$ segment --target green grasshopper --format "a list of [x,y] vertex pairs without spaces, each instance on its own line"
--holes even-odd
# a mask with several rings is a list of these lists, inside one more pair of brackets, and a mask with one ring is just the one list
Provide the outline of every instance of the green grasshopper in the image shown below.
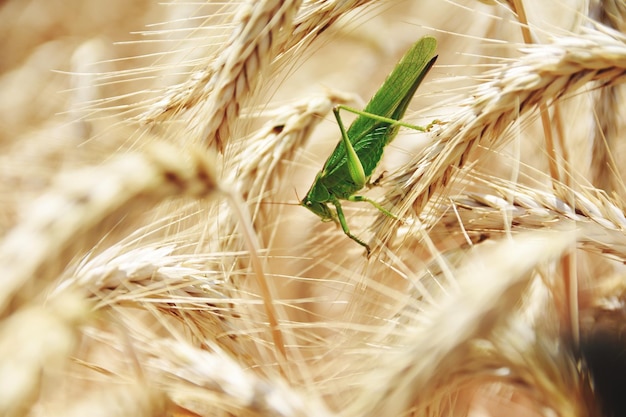
[[[427,36],[422,38],[409,49],[367,105],[363,111],[344,106],[336,106],[333,111],[341,132],[342,139],[327,160],[301,204],[325,221],[338,222],[347,236],[365,248],[369,257],[370,249],[368,245],[350,232],[340,201],[344,200],[369,203],[386,215],[396,219],[393,214],[376,202],[366,197],[355,194],[369,184],[372,173],[381,160],[384,149],[396,136],[401,126],[423,131],[428,128],[406,124],[400,121],[417,89],[435,62],[436,39],[432,37]],[[339,113],[341,109],[357,114],[357,118],[346,131]],[[330,206],[330,202],[336,208],[334,213]]]

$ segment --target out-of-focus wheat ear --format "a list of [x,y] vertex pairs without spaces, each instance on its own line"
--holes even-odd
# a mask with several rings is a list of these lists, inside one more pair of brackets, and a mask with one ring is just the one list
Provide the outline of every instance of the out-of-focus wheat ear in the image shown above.
[[71,173],[61,179],[54,189],[34,202],[21,223],[0,242],[0,268],[3,272],[0,281],[3,290],[0,294],[0,315],[5,315],[28,300],[39,295],[49,282],[60,274],[74,256],[82,250],[88,250],[122,220],[129,222],[142,217],[147,207],[154,206],[168,197],[181,196],[203,197],[219,192],[228,196],[244,230],[243,236],[250,251],[250,257],[262,294],[276,348],[284,357],[284,349],[271,296],[258,255],[259,246],[246,208],[235,193],[218,184],[214,170],[214,162],[207,151],[189,146],[184,151],[162,143],[149,145],[144,153],[123,155],[102,166]]
[[[206,349],[199,349],[187,344],[165,339],[149,341],[137,347],[150,380],[171,387],[168,394],[177,404],[200,415],[222,415],[227,410],[229,415],[299,417],[314,416],[329,417],[335,415],[326,408],[322,400],[316,397],[314,391],[294,390],[284,381],[277,377],[267,380],[260,377],[248,368],[233,360],[230,355],[216,347],[210,346]],[[176,381],[172,386],[171,381]]]
[[102,72],[106,71],[106,64],[101,63],[96,66],[94,63],[101,62],[107,51],[107,45],[99,38],[97,39],[91,39],[81,44],[72,55],[71,62],[73,75],[71,80],[72,82],[72,91],[71,100],[69,104],[68,114],[70,121],[74,124],[76,131],[76,136],[80,138],[85,138],[89,137],[92,128],[91,123],[87,120],[88,112],[84,110],[85,103],[95,102],[102,93],[97,79],[98,75],[97,72]]
[[15,314],[3,320],[0,329],[0,397],[0,415],[17,417],[30,415],[31,409],[40,397],[41,383],[46,371],[57,372],[62,369],[80,337],[79,327],[89,314],[89,307],[81,294],[74,292],[66,292],[60,296],[50,300],[45,306],[32,304],[23,308]]
[[619,99],[620,92],[624,88],[621,86],[610,86],[599,90],[595,96],[595,105],[596,125],[594,132],[591,156],[592,160],[591,169],[591,181],[595,186],[604,190],[608,193],[616,193],[619,195],[624,195],[624,191],[618,178],[619,172],[615,159],[619,155],[615,151],[620,139],[620,133],[624,125],[620,116],[620,108],[622,104]]
[[324,96],[309,97],[292,104],[275,110],[276,115],[268,122],[253,136],[247,140],[243,150],[231,161],[234,167],[231,171],[230,182],[238,184],[240,192],[244,200],[252,207],[253,217],[257,230],[263,230],[267,224],[264,219],[257,218],[261,212],[267,213],[276,210],[273,204],[262,204],[276,196],[271,194],[284,181],[285,161],[291,160],[297,151],[302,148],[315,128],[336,105],[353,103],[357,98],[349,94],[328,90]]
[[[576,90],[590,82],[598,82],[606,86],[626,82],[626,37],[607,28],[587,29],[582,36],[555,38],[553,43],[544,45],[529,45],[521,48],[526,54],[513,63],[486,74],[492,80],[479,85],[470,98],[460,102],[464,109],[447,121],[441,129],[435,133],[430,145],[412,161],[381,182],[390,187],[386,197],[391,203],[397,216],[403,218],[410,211],[418,215],[433,195],[442,192],[456,171],[467,163],[470,153],[480,145],[490,149],[497,148],[503,144],[506,138],[505,132],[518,117],[528,115],[542,103],[550,103]],[[397,221],[381,214],[374,225],[375,242],[387,242],[394,235],[398,225]]]
[[274,56],[282,50],[282,46],[288,39],[292,30],[293,19],[299,8],[302,0],[288,0],[284,1],[272,0],[255,0],[244,3],[235,18],[239,23],[224,49],[220,51],[212,70],[212,75],[204,89],[209,93],[205,102],[200,104],[191,120],[199,120],[202,127],[202,137],[205,143],[216,146],[222,152],[230,134],[230,125],[238,117],[242,103],[248,94],[256,87],[257,81],[266,71]]
[[76,255],[91,248],[121,221],[131,222],[145,214],[147,207],[154,206],[167,197],[185,195],[199,197],[208,196],[219,189],[213,170],[213,164],[206,151],[183,151],[164,144],[154,144],[141,154],[129,154],[118,157],[103,165],[66,174],[60,178],[51,190],[33,202],[16,227],[7,234],[0,244],[0,269],[4,272],[0,278],[0,315],[5,315],[26,301],[38,296],[40,292],[52,279],[56,278]]
[[54,415],[68,417],[79,417],[89,415],[125,416],[148,417],[165,416],[188,417],[197,417],[192,414],[173,414],[173,410],[181,412],[163,393],[155,390],[140,382],[132,382],[127,380],[122,383],[106,385],[91,384],[81,392],[81,395],[71,401],[67,401],[61,406],[50,406],[46,404],[43,408],[48,412],[42,415]]
[[[514,300],[514,293],[510,293],[513,304],[495,310],[504,318],[487,337],[480,337],[467,342],[456,355],[451,355],[453,362],[443,368],[442,382],[432,384],[425,407],[441,411],[430,415],[467,415],[453,412],[458,410],[457,406],[490,411],[485,415],[493,415],[503,411],[507,415],[542,416],[549,415],[568,416],[599,415],[584,412],[591,408],[588,400],[590,392],[588,381],[580,371],[579,362],[576,357],[576,348],[571,338],[564,338],[552,287],[556,280],[552,275],[552,265],[545,266],[540,264],[537,272],[531,274],[529,285]],[[485,268],[498,260],[486,259]],[[514,253],[502,262],[513,262]],[[549,241],[538,240],[537,244],[550,245]],[[483,243],[488,247],[496,242]],[[463,396],[463,401],[454,401]],[[566,251],[562,257],[568,256]]]
[[523,295],[533,276],[532,271],[540,263],[557,260],[575,239],[574,233],[547,233],[530,232],[496,242],[492,245],[479,245],[453,273],[458,285],[442,293],[442,298],[430,306],[425,306],[422,319],[414,324],[414,329],[399,346],[404,346],[396,351],[388,350],[377,364],[376,371],[369,375],[361,375],[360,379],[371,377],[381,389],[375,392],[368,392],[354,402],[349,415],[375,416],[380,415],[402,415],[414,407],[418,409],[415,415],[422,415],[428,407],[432,392],[454,374],[457,365],[467,359],[467,345],[470,340],[485,338],[499,325],[503,324]]
[[621,0],[604,0],[595,4],[595,10],[591,10],[593,14],[597,15],[597,19],[602,23],[615,29],[622,33],[626,32],[626,3]]

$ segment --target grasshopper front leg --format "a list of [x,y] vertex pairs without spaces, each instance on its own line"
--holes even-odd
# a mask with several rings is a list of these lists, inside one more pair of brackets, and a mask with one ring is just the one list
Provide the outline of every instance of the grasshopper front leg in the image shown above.
[[419,126],[402,122],[402,121],[390,118],[367,112],[363,111],[344,105],[340,105],[336,107],[338,114],[338,109],[344,110],[360,116],[366,117],[380,122],[387,123],[394,126],[400,126],[419,131],[423,132],[427,132],[435,125],[440,124],[440,122],[436,120],[430,123],[427,127]]
[[366,248],[367,254],[368,259],[371,251],[369,245],[364,242],[360,239],[351,233],[348,225],[341,205],[338,199],[334,198],[331,201],[335,207],[337,212],[337,218],[344,233],[351,239],[362,246]]

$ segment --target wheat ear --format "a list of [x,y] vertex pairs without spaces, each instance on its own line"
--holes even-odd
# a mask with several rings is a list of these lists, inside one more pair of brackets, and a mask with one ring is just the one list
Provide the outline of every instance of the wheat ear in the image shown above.
[[323,0],[321,1],[305,1],[302,7],[294,22],[294,29],[293,34],[285,46],[286,50],[296,46],[302,47],[305,46],[313,40],[345,14],[363,5],[376,2],[372,0]]
[[167,197],[184,195],[202,198],[219,191],[232,200],[232,206],[244,230],[243,236],[250,251],[250,257],[262,295],[274,342],[280,358],[285,356],[284,344],[272,300],[271,292],[263,273],[263,267],[258,257],[259,246],[244,206],[237,194],[219,187],[213,169],[214,163],[205,150],[194,150],[182,152],[169,145],[160,143],[148,146],[144,153],[123,155],[105,165],[71,174],[60,180],[55,189],[34,202],[30,211],[26,213],[25,220],[7,235],[0,245],[0,267],[4,272],[1,279],[5,289],[0,296],[0,312],[7,314],[9,309],[17,309],[45,289],[50,280],[57,277],[68,263],[81,249],[91,247],[123,218],[127,220],[145,214],[145,205],[155,205]]
[[44,306],[34,302],[3,319],[0,329],[0,385],[2,389],[0,396],[0,414],[9,417],[18,417],[31,415],[31,408],[38,400],[43,381],[46,380],[46,371],[62,369],[80,339],[80,327],[89,315],[89,306],[80,293],[67,291],[60,296],[50,300]]
[[429,215],[438,220],[431,230],[431,235],[446,236],[461,233],[470,237],[475,236],[481,240],[496,234],[525,230],[578,230],[578,243],[583,249],[593,252],[613,255],[622,262],[626,262],[626,248],[623,243],[626,230],[626,218],[622,208],[602,192],[563,190],[558,189],[552,193],[529,188],[518,184],[507,184],[492,177],[488,186],[489,191],[481,193],[475,192],[449,197],[450,205],[438,204]]
[[[626,71],[626,40],[622,35],[606,28],[595,30],[587,30],[584,36],[555,38],[553,44],[525,46],[522,50],[527,53],[515,62],[489,74],[492,80],[477,87],[471,98],[461,104],[466,108],[457,114],[437,133],[430,146],[414,160],[383,182],[391,188],[385,197],[395,206],[398,217],[403,217],[411,207],[415,213],[420,213],[433,194],[443,191],[456,170],[467,162],[470,153],[480,145],[490,148],[497,148],[504,142],[505,132],[518,117],[526,115],[536,109],[539,104],[552,102],[576,90],[590,82],[599,82],[605,86],[624,82]],[[381,215],[374,228],[378,242],[385,242],[396,232],[397,221]]]
[[171,88],[164,98],[147,109],[139,118],[142,122],[151,122],[157,120],[165,120],[176,115],[181,109],[190,109],[189,118],[192,128],[202,131],[201,137],[204,143],[215,146],[222,152],[229,136],[232,122],[239,114],[243,100],[253,91],[259,79],[268,69],[273,57],[281,50],[281,46],[289,38],[294,16],[300,7],[302,0],[249,0],[241,5],[239,11],[234,15],[235,28],[226,44],[211,58],[205,68],[196,71],[188,81]]
[[253,371],[245,368],[231,358],[228,354],[213,346],[203,349],[197,349],[187,344],[168,340],[157,340],[137,345],[138,354],[142,356],[152,380],[162,384],[166,388],[177,387],[172,394],[173,400],[184,407],[195,411],[200,415],[218,415],[225,409],[234,410],[235,415],[296,417],[321,416],[329,417],[333,415],[319,398],[309,392],[305,394],[293,389],[283,380],[275,378],[270,382],[260,377]]
[[158,102],[148,108],[138,119],[145,123],[167,120],[183,109],[191,109],[190,120],[200,120],[204,126],[202,136],[207,144],[215,143],[219,150],[223,150],[225,141],[230,135],[230,125],[239,114],[244,99],[254,89],[258,79],[268,70],[269,66],[278,67],[292,55],[287,52],[306,46],[342,16],[358,7],[371,2],[371,0],[355,0],[349,1],[327,0],[319,2],[306,2],[301,11],[296,15],[302,2],[294,0],[285,2],[264,0],[245,3],[235,18],[237,27],[227,44],[221,49],[215,62],[195,72],[187,81],[171,87]]

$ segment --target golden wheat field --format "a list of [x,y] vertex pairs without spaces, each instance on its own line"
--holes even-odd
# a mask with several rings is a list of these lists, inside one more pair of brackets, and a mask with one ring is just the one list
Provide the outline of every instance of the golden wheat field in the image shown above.
[[[625,390],[609,376],[623,371],[617,360],[607,376],[591,366],[603,348],[626,349],[621,333],[626,298],[626,187],[623,181],[626,61],[626,3],[622,0],[527,0],[503,1],[437,0],[234,0],[230,1],[72,0],[4,0],[0,4],[0,416],[344,416],[618,416],[603,389]],[[411,102],[404,123],[432,126],[426,133],[402,126],[362,193],[397,216],[391,218],[365,202],[344,202],[345,219],[352,232],[372,248],[370,256],[333,222],[324,222],[299,204],[341,137],[332,109],[338,104],[363,109],[407,49],[425,34],[436,38],[438,59]],[[355,117],[341,112],[347,124]]]

